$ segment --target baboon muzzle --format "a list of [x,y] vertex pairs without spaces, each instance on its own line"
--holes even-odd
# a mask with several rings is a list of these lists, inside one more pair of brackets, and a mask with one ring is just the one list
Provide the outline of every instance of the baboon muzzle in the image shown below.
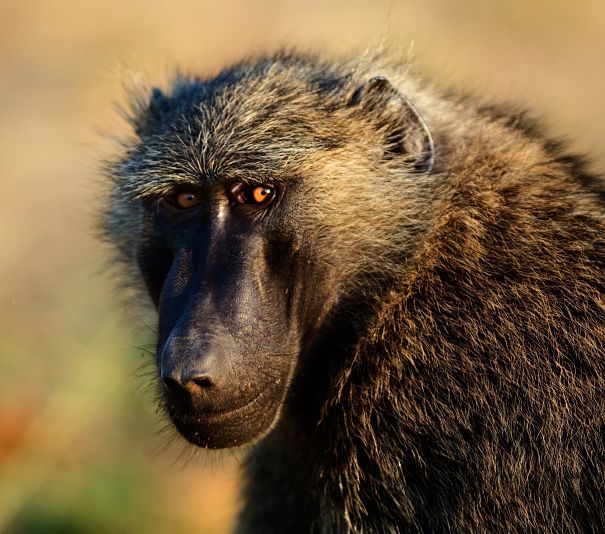
[[159,305],[160,323],[157,352],[160,378],[169,413],[179,431],[194,444],[213,448],[230,447],[250,442],[270,428],[284,397],[292,363],[288,356],[297,350],[290,342],[283,292],[279,296],[262,262],[261,246],[253,236],[233,232],[227,241],[221,230],[212,235],[194,234],[176,250],[172,265],[165,280]]

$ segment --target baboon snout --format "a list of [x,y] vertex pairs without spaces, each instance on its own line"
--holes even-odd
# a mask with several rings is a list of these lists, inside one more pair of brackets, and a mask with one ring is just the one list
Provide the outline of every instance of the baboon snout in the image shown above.
[[193,397],[197,397],[220,385],[225,379],[219,356],[213,344],[196,337],[180,337],[176,335],[170,335],[161,353],[160,366],[160,377],[165,388],[169,394],[179,395],[187,393]]

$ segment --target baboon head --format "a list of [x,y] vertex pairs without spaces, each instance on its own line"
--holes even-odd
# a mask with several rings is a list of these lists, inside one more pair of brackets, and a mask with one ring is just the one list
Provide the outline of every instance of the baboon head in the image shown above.
[[249,443],[265,434],[276,423],[293,381],[318,336],[327,333],[339,301],[356,291],[368,291],[366,282],[383,278],[385,265],[400,262],[414,233],[420,203],[419,184],[432,166],[433,148],[427,128],[412,104],[384,78],[357,81],[314,64],[290,62],[285,58],[236,67],[211,80],[179,80],[168,96],[156,89],[134,119],[138,140],[114,170],[116,184],[109,216],[110,232],[120,238],[123,255],[133,258],[159,314],[157,362],[166,408],[178,430],[192,443],[213,449]]

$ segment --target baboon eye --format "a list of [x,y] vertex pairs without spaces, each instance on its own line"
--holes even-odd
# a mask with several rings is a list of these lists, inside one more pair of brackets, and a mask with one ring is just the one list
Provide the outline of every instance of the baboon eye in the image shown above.
[[241,204],[250,204],[258,206],[263,206],[268,204],[275,198],[275,187],[268,185],[259,185],[247,186],[243,184],[239,184],[231,190],[231,192],[237,202]]
[[188,209],[197,206],[200,202],[198,195],[192,192],[187,191],[179,193],[176,197],[176,203],[180,208],[184,209]]
[[160,205],[163,205],[172,210],[187,210],[196,207],[200,202],[199,196],[195,192],[186,190],[161,198],[160,201]]

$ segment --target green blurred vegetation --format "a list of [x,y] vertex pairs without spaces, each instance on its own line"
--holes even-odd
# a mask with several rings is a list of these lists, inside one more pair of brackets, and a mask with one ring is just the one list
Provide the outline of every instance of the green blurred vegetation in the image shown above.
[[108,252],[94,237],[94,214],[102,202],[101,160],[115,153],[116,145],[100,133],[123,133],[128,130],[112,106],[123,97],[121,85],[126,66],[142,71],[150,80],[166,80],[175,63],[195,72],[211,73],[234,58],[284,45],[341,53],[372,47],[384,40],[405,56],[418,57],[421,67],[443,81],[523,103],[547,117],[555,132],[570,132],[574,148],[590,151],[601,165],[605,162],[605,6],[602,1],[524,0],[382,0],[370,3],[357,0],[297,3],[272,0],[213,2],[182,0],[171,3],[144,1],[4,0],[0,5],[0,316],[0,532],[18,533],[123,532],[224,532],[230,529],[237,506],[237,462],[230,453],[210,457],[187,448],[169,430],[157,433],[164,423],[156,411],[149,369],[153,319],[122,308],[123,295],[108,274]]

